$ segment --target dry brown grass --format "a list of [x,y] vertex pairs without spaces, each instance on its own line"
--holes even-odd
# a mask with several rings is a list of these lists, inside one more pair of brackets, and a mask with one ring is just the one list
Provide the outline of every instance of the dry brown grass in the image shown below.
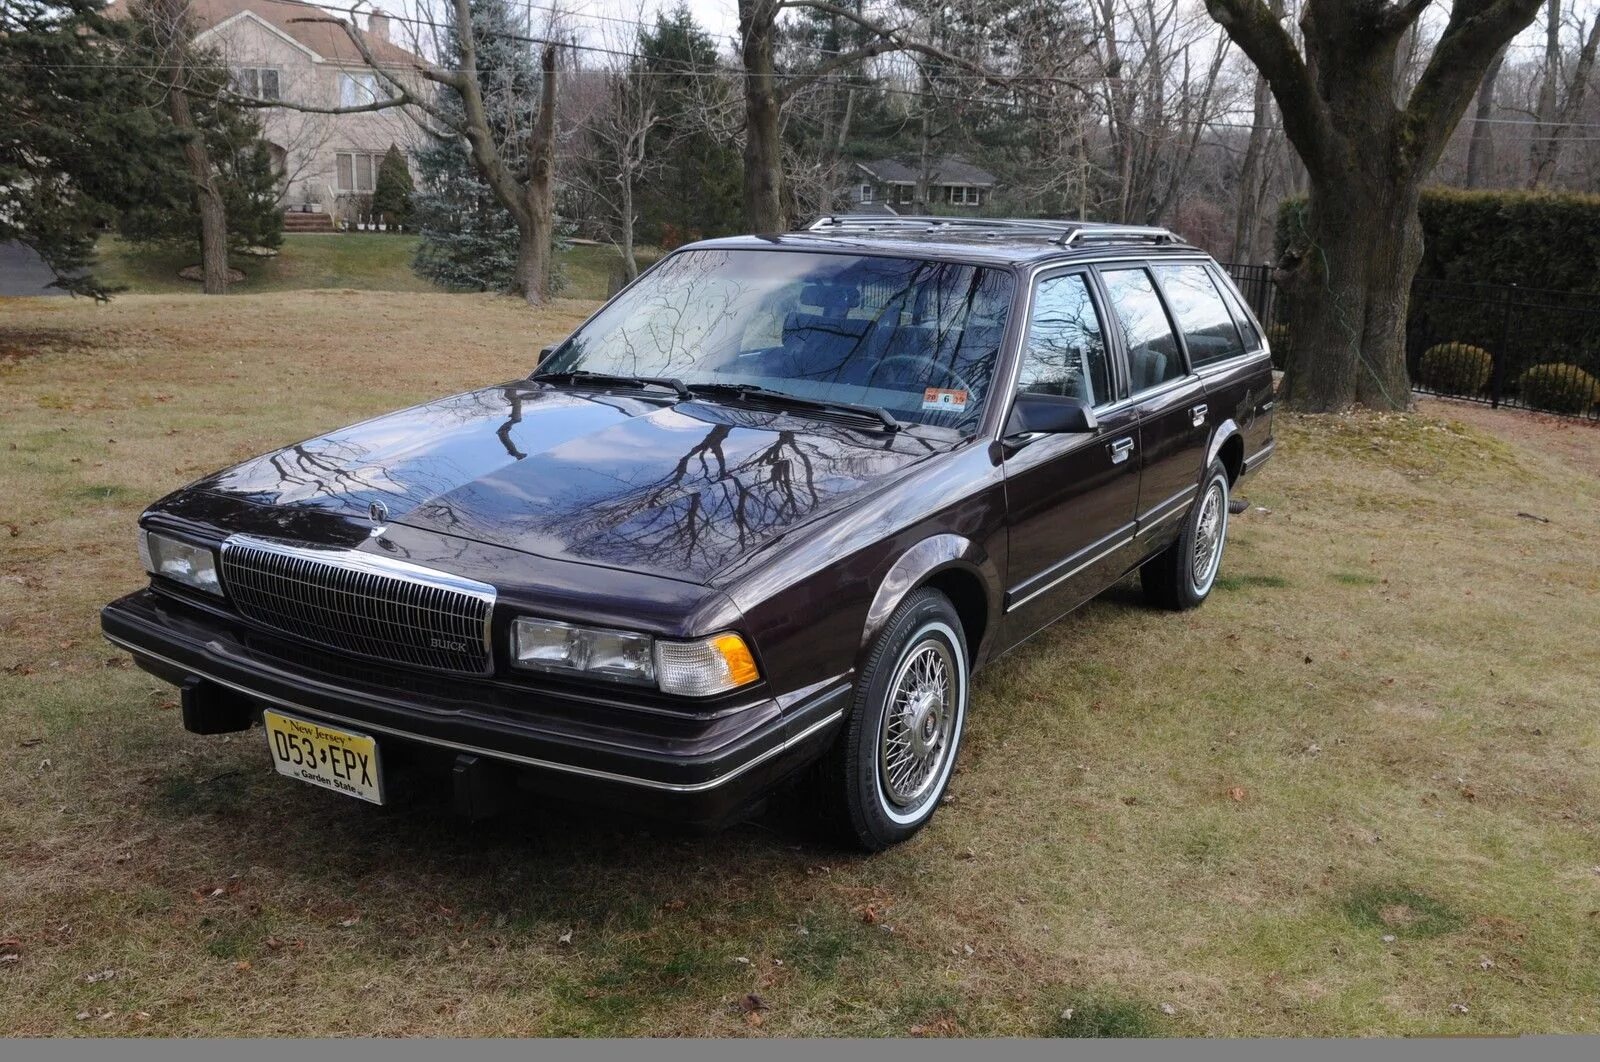
[[914,843],[871,860],[837,854],[779,817],[700,839],[534,806],[523,820],[465,829],[426,798],[378,810],[273,776],[255,735],[202,739],[180,731],[168,691],[98,640],[96,606],[139,583],[131,526],[145,502],[215,466],[409,401],[518,375],[584,312],[576,303],[541,314],[489,297],[302,293],[258,298],[128,297],[103,308],[65,300],[0,302],[0,847],[0,962],[0,1032],[16,1034],[1042,1034],[1321,1034],[1594,1031],[1600,1021],[1600,653],[1600,432],[1497,424],[1451,405],[1421,417],[1302,418],[1283,425],[1279,455],[1247,493],[1259,510],[1235,522],[1223,584],[1205,608],[1182,617],[1146,611],[1125,584],[986,672],[953,802]]

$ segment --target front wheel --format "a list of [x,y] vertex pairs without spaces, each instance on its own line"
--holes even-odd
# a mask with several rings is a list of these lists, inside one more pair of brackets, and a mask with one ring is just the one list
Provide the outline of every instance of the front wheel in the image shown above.
[[930,820],[942,800],[954,766],[963,731],[969,690],[969,668],[961,622],[954,608],[941,592],[924,588],[908,596],[876,639],[857,683],[855,703],[843,733],[822,765],[823,798],[842,837],[869,851],[879,851],[909,838]]
[[1189,511],[1177,540],[1164,551],[1144,563],[1140,570],[1141,584],[1148,602],[1163,608],[1182,610],[1195,608],[1205,600],[1214,585],[1223,556],[1228,528],[1230,480],[1221,462],[1213,462],[1207,471],[1198,499]]

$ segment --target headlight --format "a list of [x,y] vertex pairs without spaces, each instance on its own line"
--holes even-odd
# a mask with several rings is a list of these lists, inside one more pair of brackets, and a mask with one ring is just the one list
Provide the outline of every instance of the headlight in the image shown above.
[[725,633],[690,642],[658,641],[647,635],[609,629],[582,627],[546,619],[518,617],[512,627],[512,660],[517,667],[561,673],[590,675],[638,685],[657,685],[664,693],[701,698],[734,689],[756,680],[760,676],[749,648],[737,634]]
[[140,556],[146,570],[186,586],[221,596],[221,589],[213,551],[206,547],[196,546],[165,535],[140,529]]
[[651,684],[655,677],[651,638],[646,635],[607,629],[579,627],[555,621],[520,616],[514,623],[512,634],[513,663],[520,667],[546,671],[590,674],[628,683]]
[[655,646],[656,667],[659,685],[663,692],[700,697],[721,693],[756,681],[759,673],[749,648],[737,634],[725,633],[690,642],[660,641]]

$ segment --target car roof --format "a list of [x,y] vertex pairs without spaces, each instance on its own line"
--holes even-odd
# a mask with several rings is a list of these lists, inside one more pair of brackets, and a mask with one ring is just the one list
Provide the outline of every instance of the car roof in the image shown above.
[[1191,256],[1205,253],[1166,229],[1063,220],[927,217],[833,216],[825,216],[805,230],[773,235],[718,238],[691,244],[696,249],[790,250],[848,252],[918,258],[934,257],[988,265],[1029,266],[1056,261],[1087,261],[1107,257],[1126,257],[1131,250],[1141,256],[1160,257],[1176,252]]

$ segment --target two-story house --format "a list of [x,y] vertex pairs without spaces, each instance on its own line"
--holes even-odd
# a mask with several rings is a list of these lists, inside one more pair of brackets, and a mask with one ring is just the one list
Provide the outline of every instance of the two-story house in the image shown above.
[[[360,106],[391,95],[388,83],[365,62],[350,32],[328,8],[290,0],[189,0],[196,45],[214,52],[231,70],[236,88],[242,95],[320,107]],[[332,219],[354,215],[374,188],[378,165],[392,143],[407,155],[423,139],[419,125],[399,107],[356,114],[317,114],[285,107],[262,109],[263,134],[280,169],[284,209],[297,229],[332,228]],[[418,93],[425,89],[417,70],[425,60],[391,40],[391,20],[379,11],[369,14],[364,40],[384,70]],[[115,0],[108,13],[126,12],[128,0]]]

